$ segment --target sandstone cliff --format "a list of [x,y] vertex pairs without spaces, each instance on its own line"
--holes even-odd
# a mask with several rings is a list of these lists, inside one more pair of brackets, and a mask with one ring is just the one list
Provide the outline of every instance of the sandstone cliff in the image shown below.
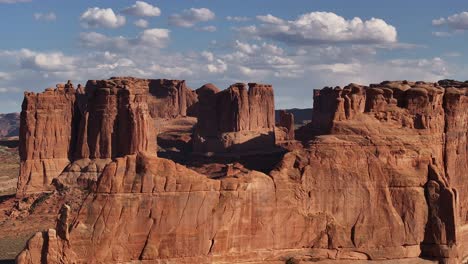
[[[157,157],[152,149],[128,148],[150,140],[151,133],[142,133],[123,144],[128,152],[106,147],[101,156],[91,155],[74,162],[74,168],[65,169],[58,178],[58,184],[67,185],[92,170],[95,176],[88,178],[90,193],[83,202],[77,215],[71,215],[66,207],[61,210],[56,228],[35,235],[17,259],[18,263],[37,263],[44,260],[51,263],[125,262],[144,261],[155,263],[213,263],[257,262],[330,259],[339,260],[389,260],[414,259],[421,257],[439,260],[443,263],[457,263],[468,255],[468,202],[466,174],[468,161],[467,150],[468,84],[450,81],[432,82],[388,82],[367,86],[352,84],[345,87],[326,88],[314,91],[314,110],[312,122],[297,133],[304,146],[286,153],[281,161],[267,173],[237,167],[222,177],[211,178],[174,162]],[[194,135],[216,137],[223,133],[237,133],[254,128],[274,129],[274,120],[269,120],[272,98],[271,88],[250,92],[242,85],[237,84],[222,92],[212,85],[206,85],[197,91],[200,101],[198,107],[199,122]],[[89,115],[100,116],[98,109],[120,109],[105,86],[99,86],[106,91],[94,108],[88,107]],[[147,111],[137,111],[140,115],[128,115],[132,123],[147,118]],[[140,109],[150,102],[142,99],[128,103]],[[63,146],[56,144],[49,151]],[[47,151],[39,145],[37,151]],[[99,164],[101,158],[109,158]]]
[[242,83],[238,83],[221,92],[215,85],[207,84],[196,91],[200,101],[199,106],[198,123],[195,129],[194,140],[194,152],[239,152],[260,149],[267,149],[274,146],[274,99],[272,86],[253,83],[249,83],[249,89]]
[[285,110],[281,110],[279,113],[279,118],[278,127],[279,127],[283,130],[285,134],[284,139],[287,140],[294,140],[295,138],[295,128],[294,115],[291,113],[286,112]]
[[85,87],[74,88],[71,83],[57,85],[57,89],[51,88],[42,93],[25,93],[21,116],[20,143],[21,170],[18,183],[18,197],[27,193],[39,192],[53,189],[52,180],[60,175],[63,170],[74,161],[82,159],[108,159],[129,154],[133,154],[139,151],[150,151],[156,154],[156,132],[154,128],[154,119],[163,118],[173,118],[190,114],[196,114],[196,105],[198,100],[195,92],[186,87],[184,81],[159,79],[155,80],[140,79],[128,77],[118,77],[107,80],[89,80]]

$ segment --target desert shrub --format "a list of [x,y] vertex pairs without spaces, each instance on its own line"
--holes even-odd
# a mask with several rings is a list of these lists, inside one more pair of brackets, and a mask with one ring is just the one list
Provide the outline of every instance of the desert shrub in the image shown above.
[[30,214],[33,213],[36,208],[49,198],[52,194],[51,192],[49,193],[44,193],[39,196],[31,205],[29,209],[29,212]]

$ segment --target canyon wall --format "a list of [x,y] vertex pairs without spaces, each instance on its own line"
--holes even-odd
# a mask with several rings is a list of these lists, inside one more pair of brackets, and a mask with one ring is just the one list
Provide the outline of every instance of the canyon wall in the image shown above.
[[[468,160],[466,153],[468,84],[450,81],[434,83],[400,81],[363,86],[357,84],[314,91],[314,110],[312,122],[300,130],[303,147],[291,150],[267,173],[245,169],[233,171],[223,177],[212,178],[169,160],[157,157],[154,152],[136,148],[134,153],[108,150],[115,155],[99,168],[78,214],[71,216],[65,206],[59,215],[56,228],[34,235],[17,259],[18,263],[59,262],[87,263],[98,260],[103,263],[142,261],[154,263],[246,263],[288,262],[294,260],[314,261],[324,259],[340,261],[369,260],[378,261],[391,260],[398,262],[408,259],[415,261],[421,257],[438,260],[442,263],[458,263],[468,255],[466,165]],[[197,136],[218,138],[221,133],[237,133],[257,127],[273,130],[267,114],[250,119],[252,113],[269,113],[269,92],[253,92],[256,110],[250,109],[250,94],[243,85],[235,85],[222,92],[213,85],[206,85],[197,91],[200,100],[198,108],[199,122],[194,132]],[[75,161],[76,169],[62,172],[58,179],[80,176],[83,170]],[[139,138],[130,137],[129,141],[146,142],[153,135],[143,132]],[[101,109],[113,104],[109,98],[101,107],[91,109]],[[137,102],[143,110],[148,101],[141,100]],[[257,145],[258,151],[268,149],[268,145]],[[102,157],[89,156],[89,160],[96,160]]]

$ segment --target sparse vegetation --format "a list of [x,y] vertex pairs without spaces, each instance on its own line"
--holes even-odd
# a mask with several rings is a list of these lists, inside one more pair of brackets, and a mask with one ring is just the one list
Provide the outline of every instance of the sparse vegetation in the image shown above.
[[48,193],[42,193],[32,204],[29,209],[29,212],[30,214],[33,213],[36,208],[49,198],[52,194],[52,192]]

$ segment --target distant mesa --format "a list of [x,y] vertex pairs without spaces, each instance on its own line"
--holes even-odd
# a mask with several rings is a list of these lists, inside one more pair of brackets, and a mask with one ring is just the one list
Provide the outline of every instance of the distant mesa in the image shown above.
[[0,114],[0,138],[10,137],[14,137],[19,135],[19,131],[20,115],[19,113],[9,113],[7,114]]

